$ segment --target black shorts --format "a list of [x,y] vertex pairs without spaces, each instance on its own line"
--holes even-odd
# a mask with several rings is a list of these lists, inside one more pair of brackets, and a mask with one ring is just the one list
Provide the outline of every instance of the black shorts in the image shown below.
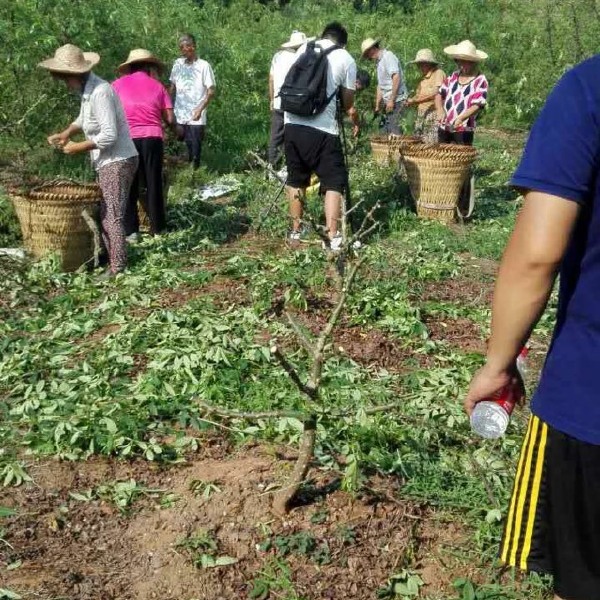
[[600,600],[600,446],[582,442],[555,430],[534,416],[530,421],[520,458],[512,497],[499,556],[505,564],[527,571],[553,574],[555,593],[565,600]]
[[347,186],[348,174],[346,169],[342,147],[339,136],[326,133],[311,127],[286,124],[284,134],[284,144],[287,167],[288,171],[287,184],[295,188],[305,188],[309,186],[311,174],[315,173],[319,177],[321,192],[332,191],[344,193]]

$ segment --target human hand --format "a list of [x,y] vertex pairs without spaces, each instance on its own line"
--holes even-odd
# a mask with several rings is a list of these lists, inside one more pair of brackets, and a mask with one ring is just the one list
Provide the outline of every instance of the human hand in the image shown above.
[[386,111],[387,113],[391,113],[393,112],[395,108],[395,104],[393,100],[391,100],[386,103]]
[[359,135],[360,131],[360,127],[358,124],[354,124],[352,128],[352,134],[354,138],[357,138]]
[[69,141],[61,147],[64,154],[71,155],[76,154],[82,151],[79,143]]
[[464,123],[464,118],[460,116],[459,116],[454,120],[453,124],[452,124],[455,129],[460,128]]
[[524,401],[525,396],[524,391],[524,384],[515,366],[508,370],[504,370],[498,371],[487,364],[475,374],[472,380],[466,397],[464,401],[464,409],[469,416],[478,402],[488,399],[496,394],[509,385],[519,388],[522,392],[521,397]]
[[201,117],[203,110],[204,110],[203,107],[199,107],[195,109],[194,109],[192,113],[192,120],[194,121],[198,121]]
[[48,144],[56,148],[62,148],[68,142],[68,138],[62,134],[58,133],[51,135],[47,138]]
[[406,100],[405,104],[407,107],[416,104],[416,99],[415,97],[411,97]]

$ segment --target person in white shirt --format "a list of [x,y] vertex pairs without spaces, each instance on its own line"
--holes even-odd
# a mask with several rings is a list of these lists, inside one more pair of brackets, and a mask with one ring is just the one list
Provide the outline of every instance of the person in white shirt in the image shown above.
[[[345,49],[348,37],[346,29],[340,24],[334,22],[326,26],[320,39],[315,45],[323,51],[335,45],[340,46],[326,55],[329,65],[327,87],[327,97],[331,99],[323,111],[316,115],[307,117],[285,112],[285,122],[284,143],[288,175],[286,189],[292,221],[290,240],[300,240],[304,197],[312,174],[316,173],[320,182],[321,193],[325,193],[325,216],[327,233],[330,239],[330,249],[335,250],[340,249],[342,241],[338,228],[341,212],[341,200],[348,187],[348,173],[339,134],[338,117],[338,101],[353,121],[353,134],[358,136],[359,118],[354,105],[354,96],[356,81],[356,62]],[[306,49],[306,44],[296,52],[298,58]]]
[[[63,131],[48,136],[48,144],[68,155],[89,152],[94,167],[98,175],[98,182],[102,192],[100,211],[103,238],[108,253],[109,269],[103,277],[109,277],[125,269],[127,261],[124,220],[124,212],[132,182],[137,170],[138,153],[131,138],[125,114],[120,100],[111,85],[94,74],[91,69],[100,61],[100,56],[93,52],[85,52],[70,43],[57,49],[53,57],[42,61],[39,66],[48,70],[54,78],[63,81],[69,89],[81,94],[81,106],[78,118]],[[86,140],[79,142],[70,141],[71,137],[82,131]]]
[[194,36],[190,34],[185,34],[179,38],[179,46],[182,57],[176,60],[173,66],[170,77],[170,93],[175,95],[174,110],[176,119],[187,147],[189,162],[193,164],[194,169],[198,168],[200,164],[202,145],[207,121],[206,114],[206,109],[214,97],[216,84],[212,68],[208,62],[198,57],[196,51],[196,42]]
[[306,42],[314,40],[314,38],[307,38],[303,32],[295,31],[291,34],[289,41],[282,44],[280,49],[273,57],[271,64],[269,76],[269,93],[271,116],[271,122],[270,139],[268,151],[268,161],[274,168],[282,155],[280,149],[284,141],[284,114],[281,108],[281,100],[279,93],[288,72],[295,59],[295,52]]
[[363,58],[376,62],[378,83],[376,92],[375,109],[376,114],[383,113],[380,127],[385,134],[400,134],[402,130],[399,122],[408,96],[408,92],[403,71],[398,58],[390,51],[381,47],[380,41],[372,38],[367,38],[362,42],[361,49]]

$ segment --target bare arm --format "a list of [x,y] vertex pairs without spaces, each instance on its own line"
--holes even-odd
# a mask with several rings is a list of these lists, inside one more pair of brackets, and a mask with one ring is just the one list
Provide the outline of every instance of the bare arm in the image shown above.
[[375,109],[375,113],[379,112],[381,104],[382,98],[382,94],[381,90],[379,86],[377,86],[376,90]]
[[358,112],[354,106],[354,101],[355,91],[344,87],[340,87],[340,96],[342,109],[344,110],[353,123],[353,136],[358,136],[360,125],[360,121]]
[[565,253],[580,210],[578,203],[544,193],[531,191],[526,194],[525,203],[503,256],[495,288],[492,315],[492,334],[489,342],[486,365],[475,376],[465,402],[465,409],[470,413],[477,402],[488,397],[509,383],[515,376],[514,367],[517,356],[544,310],[554,284],[560,264]]
[[472,116],[476,114],[481,110],[482,106],[480,105],[473,105],[462,113],[455,119],[454,124],[456,126],[462,125]]
[[394,73],[392,76],[392,89],[390,99],[387,105],[387,110],[391,112],[394,108],[399,88],[400,88],[401,78],[399,73]]
[[204,99],[194,110],[192,114],[193,120],[195,121],[199,120],[203,112],[211,102],[215,95],[215,86],[208,87],[207,93]]
[[61,132],[50,135],[47,139],[48,143],[52,146],[59,148],[64,147],[72,136],[82,131],[81,126],[76,122],[74,122]]
[[443,99],[441,94],[438,92],[435,96],[435,106],[438,118],[440,121],[444,119],[445,115],[445,111],[443,105]]
[[175,120],[174,111],[172,108],[162,109],[162,118],[165,123],[172,128],[175,124]]

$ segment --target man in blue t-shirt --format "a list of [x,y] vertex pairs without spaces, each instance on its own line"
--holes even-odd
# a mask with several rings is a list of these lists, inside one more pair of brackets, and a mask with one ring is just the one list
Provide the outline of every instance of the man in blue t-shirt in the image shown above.
[[552,573],[557,598],[572,600],[600,600],[600,182],[600,54],[567,72],[553,91],[532,130],[519,167],[511,183],[524,192],[525,201],[500,266],[493,303],[492,332],[485,366],[475,376],[464,404],[469,414],[477,403],[518,380],[514,361],[544,310],[557,275],[560,269],[560,292],[556,328],[538,388],[531,405],[532,416],[520,460],[501,547],[502,562],[529,571]]

